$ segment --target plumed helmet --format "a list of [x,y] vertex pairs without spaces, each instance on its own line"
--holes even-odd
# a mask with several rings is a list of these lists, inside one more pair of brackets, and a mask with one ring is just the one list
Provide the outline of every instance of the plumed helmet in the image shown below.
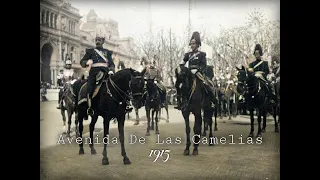
[[98,36],[94,39],[97,41],[99,39],[103,41],[104,42],[105,41],[105,37],[99,36]]
[[[192,38],[193,39],[195,39],[197,45],[198,44],[200,46],[201,46],[200,33],[196,31],[195,32],[194,31],[190,40],[191,43]],[[190,46],[190,42],[189,44]]]
[[254,49],[253,56],[256,50],[258,50],[261,57],[262,56],[263,56],[262,48],[260,44],[256,44],[255,48]]

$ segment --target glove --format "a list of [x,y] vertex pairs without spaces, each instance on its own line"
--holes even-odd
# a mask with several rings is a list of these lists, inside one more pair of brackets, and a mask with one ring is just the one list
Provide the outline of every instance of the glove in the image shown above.
[[109,75],[113,75],[114,74],[113,71],[109,71],[108,73]]
[[197,69],[192,69],[191,71],[194,75],[197,71]]
[[86,64],[86,65],[90,65],[88,66],[92,65],[93,61],[91,59],[87,61]]

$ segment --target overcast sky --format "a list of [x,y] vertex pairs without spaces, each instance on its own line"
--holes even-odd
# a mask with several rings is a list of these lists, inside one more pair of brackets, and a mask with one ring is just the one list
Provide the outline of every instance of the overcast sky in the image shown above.
[[[150,12],[148,9],[148,0],[125,0],[69,0],[74,7],[79,9],[81,15],[86,15],[90,9],[94,9],[99,18],[108,18],[118,21],[120,37],[125,37],[129,36],[133,37],[138,37],[149,30],[149,22],[151,18],[153,31],[155,33],[162,28],[168,31],[171,27],[173,33],[180,34],[186,32],[186,27],[188,23],[188,16],[189,0],[177,0],[173,1],[165,0],[150,0]],[[192,0],[191,11],[191,17],[192,31],[196,30],[201,32],[205,29],[207,34],[218,35],[221,27],[230,28],[238,26],[244,26],[247,21],[248,14],[256,9],[260,9],[266,19],[271,21],[280,20],[280,0],[254,0],[237,0],[230,1],[214,0]]]

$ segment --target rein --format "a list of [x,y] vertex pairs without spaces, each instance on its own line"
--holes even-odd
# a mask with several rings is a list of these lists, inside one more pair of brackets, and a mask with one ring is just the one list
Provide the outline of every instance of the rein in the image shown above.
[[[127,96],[130,100],[130,98],[129,94],[126,93],[117,86],[111,78],[110,76],[107,81],[104,82],[106,82],[106,86],[107,92],[111,98],[115,101],[120,104],[121,104],[123,103],[114,98],[112,94],[108,85],[108,82],[110,82],[111,86],[115,89],[117,93],[122,99],[123,101]],[[125,96],[125,97],[121,95],[124,94]]]

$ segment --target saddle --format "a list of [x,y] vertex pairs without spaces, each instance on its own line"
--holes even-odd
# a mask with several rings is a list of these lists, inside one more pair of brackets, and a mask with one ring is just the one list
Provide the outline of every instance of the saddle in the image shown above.
[[[94,98],[98,93],[102,84],[102,83],[104,80],[107,73],[100,71],[96,76],[96,82],[93,95],[92,94],[92,99],[94,99]],[[87,102],[87,82],[85,82],[81,87],[79,92],[78,101],[78,105],[83,104],[81,103]]]

